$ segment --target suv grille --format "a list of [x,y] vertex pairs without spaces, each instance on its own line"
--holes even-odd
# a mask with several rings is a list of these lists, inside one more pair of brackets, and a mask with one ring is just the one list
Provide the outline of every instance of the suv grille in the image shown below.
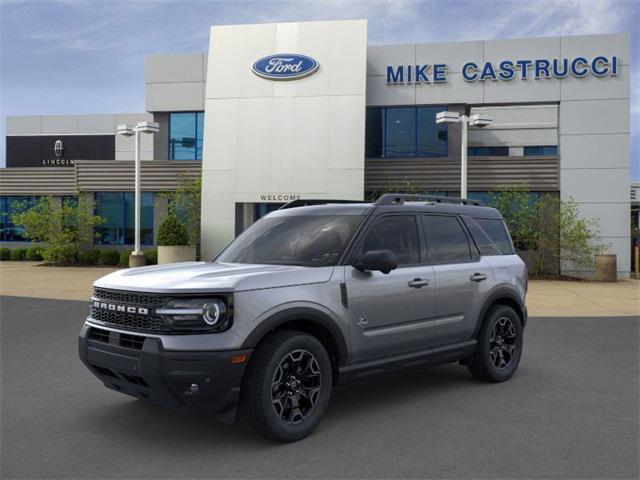
[[120,303],[133,306],[148,307],[161,307],[170,299],[162,295],[147,294],[134,292],[129,292],[110,290],[99,288],[94,288],[94,297],[101,300],[116,303]]
[[144,307],[150,310],[149,314],[132,313],[98,308],[91,306],[91,318],[100,323],[125,330],[130,330],[143,332],[156,333],[169,332],[170,328],[165,323],[161,317],[152,313],[154,308],[161,307],[170,299],[166,296],[149,294],[142,294],[134,292],[124,292],[95,288],[93,299],[112,304],[123,305],[129,307]]

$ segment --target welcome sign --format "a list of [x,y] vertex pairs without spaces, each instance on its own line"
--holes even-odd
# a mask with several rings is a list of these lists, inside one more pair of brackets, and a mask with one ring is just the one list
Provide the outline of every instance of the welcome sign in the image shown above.
[[[620,62],[618,56],[597,56],[589,58],[579,56],[572,58],[550,59],[535,59],[513,60],[509,59],[498,62],[487,62],[480,64],[473,62],[464,63],[461,70],[463,78],[466,82],[489,81],[503,81],[536,79],[564,78],[570,76],[577,78],[583,78],[589,76],[599,77],[614,76],[618,75]],[[405,84],[414,84],[447,83],[448,64],[388,65],[386,71],[386,80],[388,85]]]

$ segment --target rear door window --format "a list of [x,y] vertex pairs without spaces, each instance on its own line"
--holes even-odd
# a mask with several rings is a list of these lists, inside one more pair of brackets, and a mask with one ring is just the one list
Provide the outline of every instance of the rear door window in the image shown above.
[[472,259],[471,251],[468,239],[458,219],[454,216],[428,215],[423,215],[422,219],[425,231],[427,242],[427,246],[429,253],[429,261],[434,264],[470,262]]
[[502,255],[501,251],[489,237],[487,233],[482,229],[475,220],[469,217],[463,216],[463,221],[467,227],[481,255]]

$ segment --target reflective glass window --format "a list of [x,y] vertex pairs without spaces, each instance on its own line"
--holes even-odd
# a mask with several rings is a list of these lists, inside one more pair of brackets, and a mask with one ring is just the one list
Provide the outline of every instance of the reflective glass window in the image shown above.
[[436,124],[436,113],[443,111],[443,107],[417,107],[417,148],[416,157],[448,157],[447,124]]
[[168,155],[170,160],[198,160],[202,158],[204,119],[204,112],[174,112],[169,114],[169,150]]
[[557,146],[526,146],[523,148],[524,152],[524,156],[557,156],[558,153]]
[[386,110],[386,153],[386,157],[404,157],[415,156],[416,127],[415,122],[415,108],[390,108]]
[[[100,235],[95,243],[110,245],[134,244],[134,228],[135,216],[134,205],[135,199],[134,192],[96,192],[95,197],[95,214],[103,218],[106,222],[96,228],[96,232]],[[141,245],[153,245],[154,194],[150,192],[141,192]]]
[[440,158],[448,156],[447,124],[435,124],[436,113],[447,109],[442,106],[433,106],[431,107],[371,107],[367,109],[366,119],[365,152],[367,158],[392,158],[403,157]]
[[365,154],[367,158],[379,158],[383,156],[383,136],[384,132],[383,123],[383,119],[384,109],[380,108],[368,108],[366,112],[366,119]]
[[12,215],[19,212],[30,208],[38,203],[38,197],[30,196],[4,196],[0,198],[0,241],[12,241],[19,242],[31,241],[24,236],[24,227],[14,224],[11,219]]

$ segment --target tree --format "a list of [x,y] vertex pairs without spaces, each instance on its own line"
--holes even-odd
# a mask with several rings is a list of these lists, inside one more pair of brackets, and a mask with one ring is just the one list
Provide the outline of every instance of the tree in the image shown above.
[[24,227],[24,236],[33,241],[38,241],[47,243],[42,252],[43,259],[46,263],[57,264],[73,264],[78,262],[78,258],[81,248],[94,237],[94,227],[101,224],[105,221],[100,217],[91,213],[91,203],[85,196],[81,195],[76,199],[65,199],[59,204],[50,197],[41,197],[35,206],[30,207],[25,203],[19,203],[15,205],[11,217],[14,224]]
[[190,244],[198,246],[200,242],[201,218],[201,198],[202,182],[200,176],[195,176],[182,173],[179,178],[177,187],[175,192],[171,192],[164,194],[168,200],[168,204],[169,214],[175,215],[186,228]]
[[598,241],[599,229],[597,219],[585,219],[580,216],[578,206],[572,198],[563,200],[552,194],[546,194],[537,199],[523,189],[512,189],[489,193],[489,206],[499,209],[508,226],[516,248],[525,261],[532,275],[558,274],[561,266],[569,270],[591,269],[593,265],[595,255],[605,247]]

